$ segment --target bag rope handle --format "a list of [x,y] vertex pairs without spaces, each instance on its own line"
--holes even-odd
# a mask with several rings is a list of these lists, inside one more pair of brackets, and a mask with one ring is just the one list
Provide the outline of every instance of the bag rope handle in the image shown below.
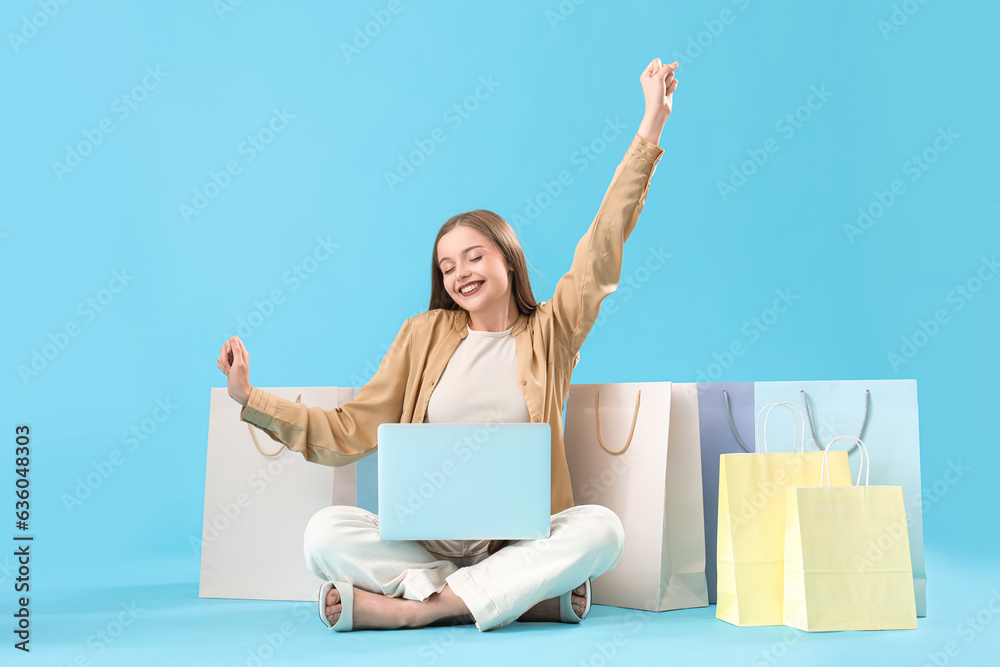
[[[260,453],[266,457],[273,457],[277,456],[283,452],[285,448],[284,445],[279,449],[273,453],[264,452],[261,448],[256,438],[251,424],[248,423],[247,426],[255,446]],[[301,393],[295,398],[295,403],[299,403],[301,397]]]
[[737,442],[746,453],[752,453],[750,449],[744,444],[737,432],[731,413],[729,399],[727,391],[723,389],[723,395],[726,408],[726,412],[732,432]]
[[[824,451],[824,447],[820,443],[817,438],[811,417],[807,395],[804,390],[801,390],[805,412],[809,425],[813,441],[818,450]],[[857,438],[859,441],[863,437],[869,415],[870,399],[870,391],[866,389],[865,394],[865,411],[862,424]],[[858,443],[857,442],[847,451],[850,455],[854,450],[858,448]]]
[[631,425],[627,440],[623,448],[618,451],[611,451],[604,443],[601,434],[600,426],[599,405],[599,391],[595,392],[595,411],[597,438],[602,448],[607,452],[613,455],[619,455],[625,452],[630,445],[633,435],[640,403],[640,398],[641,390],[637,390],[635,406]]

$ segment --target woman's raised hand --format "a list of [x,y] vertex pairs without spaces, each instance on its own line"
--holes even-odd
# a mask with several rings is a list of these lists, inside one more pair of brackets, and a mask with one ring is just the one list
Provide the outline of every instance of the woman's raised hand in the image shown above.
[[661,64],[660,58],[654,58],[643,72],[640,78],[646,105],[646,116],[656,118],[662,117],[665,121],[672,111],[672,96],[679,82],[674,77],[674,73],[679,65],[677,61],[667,64]]
[[238,336],[233,336],[222,346],[217,364],[219,368],[228,378],[227,386],[230,397],[242,405],[247,405],[252,387],[249,381],[249,355]]
[[658,145],[664,125],[672,110],[673,94],[678,84],[674,77],[674,73],[678,66],[678,62],[663,65],[657,57],[646,68],[640,76],[640,80],[643,90],[646,108],[637,135],[648,142]]

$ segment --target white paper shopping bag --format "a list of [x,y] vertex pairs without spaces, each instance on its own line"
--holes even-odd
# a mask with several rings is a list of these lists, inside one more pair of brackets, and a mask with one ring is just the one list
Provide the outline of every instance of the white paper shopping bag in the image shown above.
[[[192,539],[192,546],[201,552],[200,597],[306,601],[315,600],[319,581],[306,567],[303,551],[304,526],[315,512],[330,505],[358,505],[357,466],[368,458],[337,468],[307,462],[300,453],[289,450],[239,418],[242,407],[228,396],[226,388],[212,388],[211,395],[202,540]],[[264,388],[268,392],[287,399],[331,409],[354,398],[354,388],[306,387],[302,388]]]
[[618,567],[594,580],[592,588],[593,603],[653,611],[708,606],[705,572],[705,551],[698,410],[697,384],[657,383],[593,384],[571,385],[568,397],[565,431],[566,452],[576,504],[600,504],[614,511],[625,528],[625,547]]

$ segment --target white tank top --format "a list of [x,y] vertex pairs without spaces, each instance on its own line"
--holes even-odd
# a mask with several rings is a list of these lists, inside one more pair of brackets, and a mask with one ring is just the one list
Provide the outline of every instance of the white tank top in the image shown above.
[[515,339],[511,334],[514,326],[502,332],[475,331],[467,328],[468,335],[459,343],[430,398],[424,421],[428,423],[515,422],[529,422],[530,415],[518,382],[518,369]]

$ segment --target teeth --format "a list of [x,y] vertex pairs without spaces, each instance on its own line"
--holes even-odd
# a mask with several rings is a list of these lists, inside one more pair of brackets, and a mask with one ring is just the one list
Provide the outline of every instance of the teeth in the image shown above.
[[477,289],[482,284],[480,281],[460,290],[464,294],[469,293]]

